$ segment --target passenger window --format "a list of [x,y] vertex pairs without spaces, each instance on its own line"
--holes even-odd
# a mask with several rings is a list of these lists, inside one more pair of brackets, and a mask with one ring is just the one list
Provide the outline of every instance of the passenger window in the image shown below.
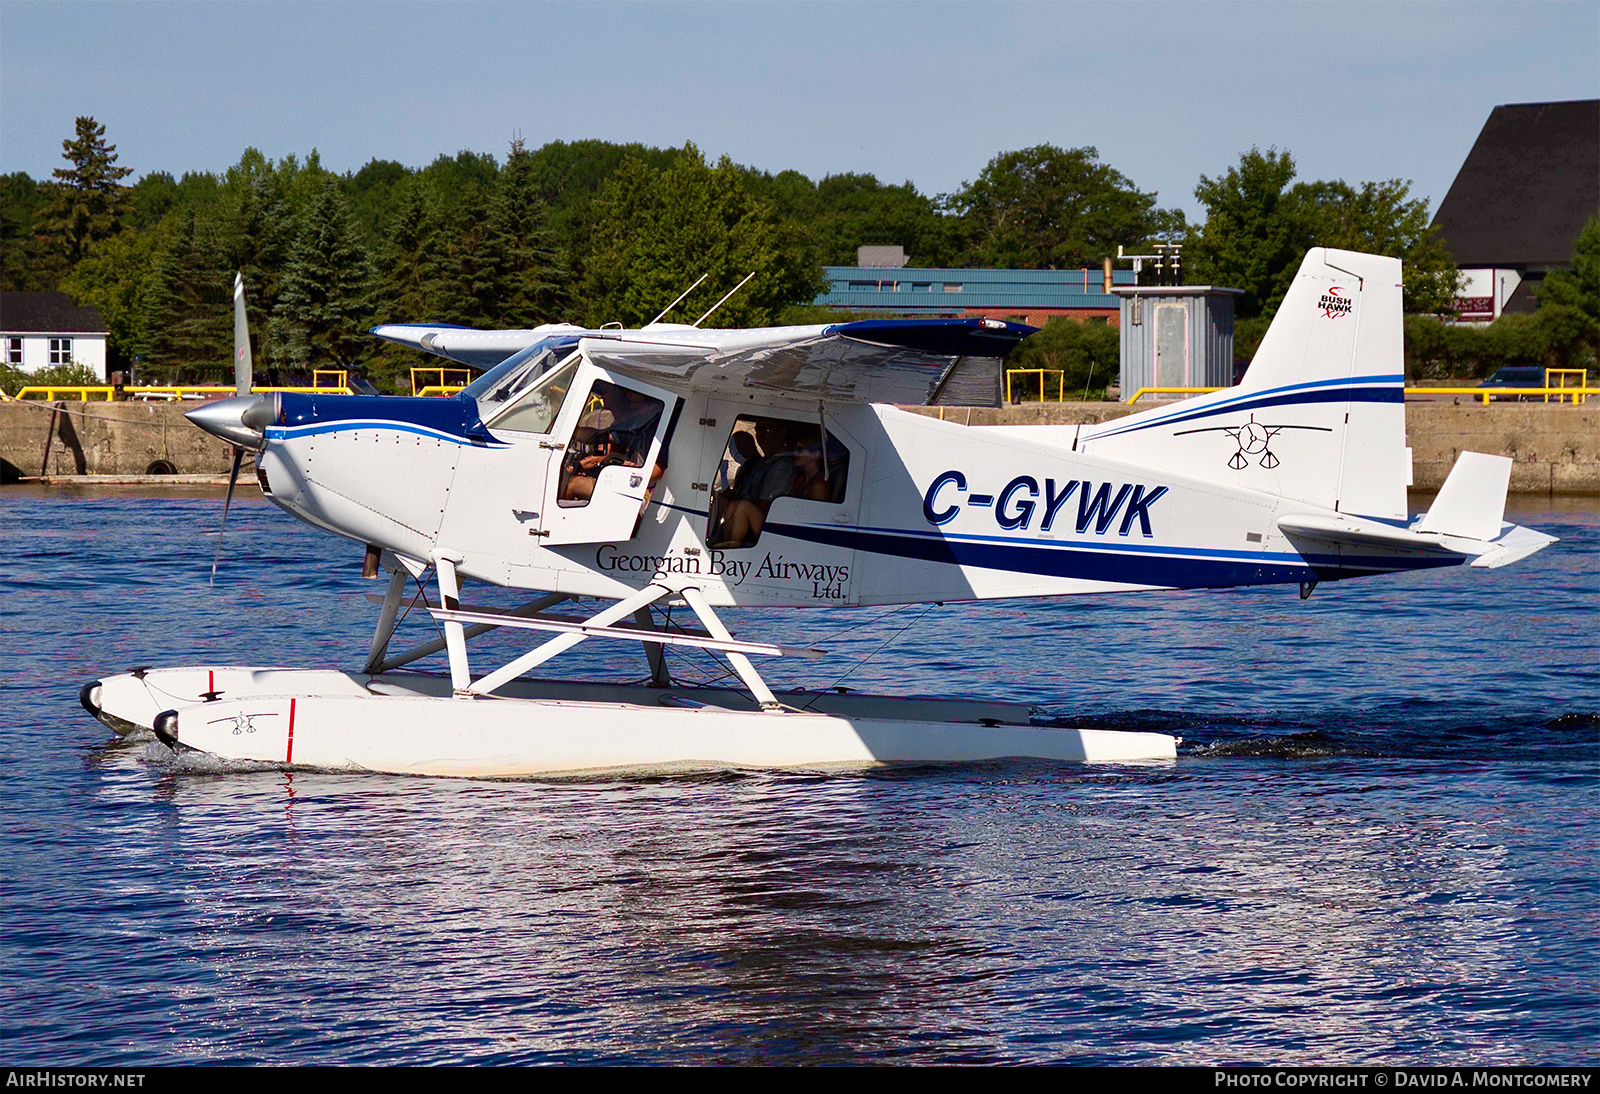
[[533,433],[549,433],[569,389],[578,364],[577,359],[547,375],[509,408],[489,423],[494,428]]
[[[609,466],[642,467],[647,456],[665,408],[661,400],[605,380],[595,380],[588,401],[564,457],[557,503],[565,508],[588,505],[600,471]],[[645,491],[654,487],[664,470],[664,444]]]
[[755,545],[773,501],[780,497],[793,497],[836,505],[845,499],[849,460],[849,450],[829,431],[825,447],[820,441],[820,425],[783,419],[741,416],[734,423],[724,455],[714,475],[706,541],[711,548],[730,549]]

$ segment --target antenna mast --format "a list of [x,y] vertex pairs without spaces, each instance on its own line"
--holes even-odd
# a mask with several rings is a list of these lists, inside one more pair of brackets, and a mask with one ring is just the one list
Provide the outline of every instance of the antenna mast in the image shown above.
[[691,326],[697,327],[741,289],[750,280],[755,276],[756,271],[751,271],[745,278],[703,315]]
[[709,271],[698,279],[687,289],[681,294],[647,325],[653,325],[658,322],[682,301],[709,276]]

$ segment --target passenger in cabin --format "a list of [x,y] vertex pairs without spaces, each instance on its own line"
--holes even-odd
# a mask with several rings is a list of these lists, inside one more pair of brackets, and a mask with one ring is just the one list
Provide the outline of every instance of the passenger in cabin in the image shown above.
[[[600,471],[607,466],[642,467],[663,410],[662,402],[643,393],[603,381],[596,381],[591,392],[601,403],[581,419],[574,432],[571,448],[565,459],[564,478],[559,495],[560,503],[585,505],[592,497]],[[658,463],[651,476],[652,487],[665,469]]]
[[750,546],[756,542],[772,503],[777,497],[790,496],[830,502],[833,495],[820,441],[805,442],[807,434],[815,438],[821,431],[792,423],[768,420],[757,424],[761,447],[772,454],[741,467],[725,504],[712,547],[722,549]]

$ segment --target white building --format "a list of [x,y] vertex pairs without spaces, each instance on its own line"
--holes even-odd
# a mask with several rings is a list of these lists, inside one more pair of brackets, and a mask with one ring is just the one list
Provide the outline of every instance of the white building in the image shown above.
[[96,308],[75,306],[64,292],[0,292],[0,360],[27,373],[33,373],[56,365],[77,364],[89,368],[103,383],[107,378],[106,351],[107,332]]

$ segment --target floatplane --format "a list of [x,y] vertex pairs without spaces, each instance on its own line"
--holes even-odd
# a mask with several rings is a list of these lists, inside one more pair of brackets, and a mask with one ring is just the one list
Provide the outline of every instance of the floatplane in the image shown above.
[[[875,320],[761,329],[714,329],[660,320],[634,330],[550,326],[511,331],[401,325],[375,327],[374,335],[487,370],[450,399],[251,393],[242,283],[236,284],[237,396],[188,412],[191,421],[235,446],[234,475],[251,452],[261,490],[290,515],[363,546],[365,575],[390,574],[365,665],[350,672],[226,666],[138,669],[87,683],[80,701],[113,730],[149,729],[169,747],[235,761],[437,775],[507,776],[659,767],[811,767],[1023,758],[1125,762],[1174,758],[1174,736],[1032,724],[1027,704],[772,690],[752,659],[822,653],[731,633],[719,613],[729,607],[865,606],[1286,583],[1305,597],[1321,582],[1438,567],[1507,565],[1548,545],[1553,537],[1502,521],[1511,459],[1463,452],[1429,511],[1408,515],[1400,262],[1392,258],[1319,248],[1308,253],[1241,385],[1094,425],[970,427],[894,408],[931,401],[965,359],[1002,357],[1033,328],[989,319]],[[642,645],[650,676],[640,684],[563,681],[529,674],[586,640]],[[672,677],[667,648],[713,650],[743,687],[695,687]],[[434,640],[391,654],[397,618],[429,590]],[[469,639],[506,628],[530,634],[528,649],[501,665],[472,660]],[[464,601],[467,580],[538,594],[512,611]],[[443,652],[449,674],[400,670]],[[597,611],[551,610],[592,600],[607,602]]]

